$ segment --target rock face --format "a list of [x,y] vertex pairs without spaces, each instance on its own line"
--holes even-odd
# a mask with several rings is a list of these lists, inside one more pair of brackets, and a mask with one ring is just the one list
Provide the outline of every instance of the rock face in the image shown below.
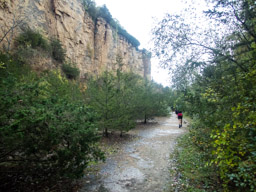
[[[80,0],[5,0],[0,2],[0,34],[1,32],[0,40],[3,39],[0,43],[1,48],[4,44],[8,49],[13,47],[13,40],[22,30],[24,23],[32,29],[40,32],[49,38],[54,37],[60,40],[67,52],[67,57],[73,62],[77,64],[77,66],[80,70],[80,78],[85,78],[89,74],[100,75],[103,71],[107,70],[111,71],[116,69],[116,60],[117,54],[123,58],[123,71],[132,71],[144,77],[150,78],[151,69],[150,57],[142,51],[138,50],[129,43],[124,37],[117,35],[116,31],[112,29],[108,23],[103,19],[98,17],[96,24],[84,10]],[[22,20],[23,25],[18,24]],[[9,31],[6,36],[4,34]]]

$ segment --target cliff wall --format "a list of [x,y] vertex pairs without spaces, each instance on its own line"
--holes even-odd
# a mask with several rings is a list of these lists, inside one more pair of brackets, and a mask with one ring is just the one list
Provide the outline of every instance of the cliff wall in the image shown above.
[[[150,57],[146,54],[132,46],[124,37],[118,35],[115,30],[111,28],[109,24],[102,18],[97,18],[96,24],[84,9],[79,0],[4,0],[0,2],[0,32],[1,34],[0,39],[4,38],[0,45],[2,46],[13,48],[13,39],[26,27],[39,31],[48,38],[53,37],[57,38],[60,40],[67,52],[67,57],[73,62],[77,64],[77,66],[80,70],[80,78],[86,78],[87,74],[93,74],[97,75],[106,70],[115,70],[117,66],[115,65],[117,55],[120,55],[123,59],[124,66],[123,67],[124,71],[132,71],[150,79],[151,68]],[[8,30],[9,31],[6,36],[4,36]]]

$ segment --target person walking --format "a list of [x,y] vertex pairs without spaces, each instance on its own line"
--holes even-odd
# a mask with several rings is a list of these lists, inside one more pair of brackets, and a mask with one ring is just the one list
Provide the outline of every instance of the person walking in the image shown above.
[[179,111],[178,113],[179,127],[180,129],[182,126],[182,120],[183,116],[182,111]]

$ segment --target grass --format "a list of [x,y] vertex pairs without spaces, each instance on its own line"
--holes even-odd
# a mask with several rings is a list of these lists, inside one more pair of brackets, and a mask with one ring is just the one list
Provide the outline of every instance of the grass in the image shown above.
[[171,178],[172,178],[169,191],[176,191],[197,192],[217,192],[221,191],[217,171],[214,166],[206,166],[207,160],[206,153],[198,149],[193,143],[189,132],[179,138],[177,142],[178,142],[173,154],[171,155],[171,159],[174,167],[171,171]]

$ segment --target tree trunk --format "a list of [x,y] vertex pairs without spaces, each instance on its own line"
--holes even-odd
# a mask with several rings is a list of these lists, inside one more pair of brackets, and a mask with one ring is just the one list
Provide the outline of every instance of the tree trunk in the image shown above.
[[109,129],[105,128],[105,135],[104,133],[105,137],[108,137],[108,130]]
[[144,124],[148,123],[147,122],[147,117],[145,113],[144,120]]

